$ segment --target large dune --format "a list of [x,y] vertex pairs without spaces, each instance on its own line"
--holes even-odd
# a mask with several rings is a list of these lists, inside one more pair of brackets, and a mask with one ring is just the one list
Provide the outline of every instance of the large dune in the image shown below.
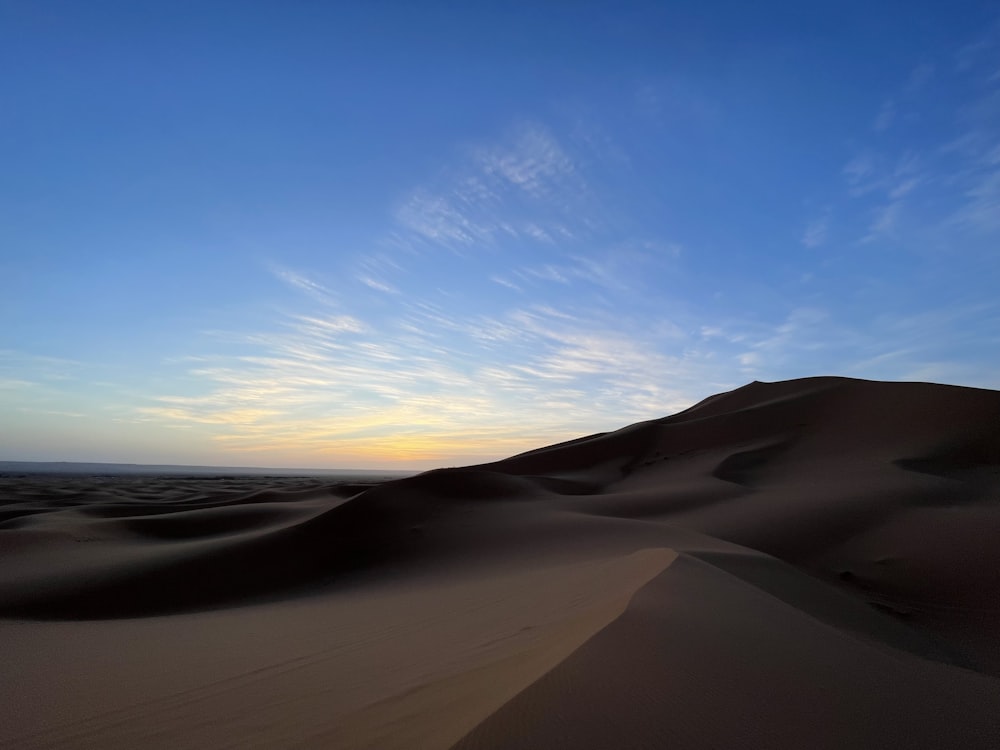
[[0,477],[0,635],[5,651],[0,699],[0,748],[1000,748],[1000,392],[941,385],[812,378],[750,385],[706,400],[678,414],[473,467],[438,470],[387,483],[333,483],[329,479],[21,476]]

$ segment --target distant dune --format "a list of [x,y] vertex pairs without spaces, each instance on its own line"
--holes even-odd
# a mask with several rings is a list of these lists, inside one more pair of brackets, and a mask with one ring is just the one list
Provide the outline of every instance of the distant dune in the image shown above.
[[749,385],[710,398],[678,414],[472,467],[437,470],[393,481],[378,478],[12,475],[0,476],[0,632],[5,652],[0,700],[0,746],[14,748],[865,748],[1000,748],[1000,392],[922,383],[887,383],[825,377]]
[[417,472],[407,471],[269,468],[265,467],[244,467],[116,463],[16,461],[0,461],[0,476],[14,474],[70,474],[80,476],[211,476],[215,477],[224,476],[242,477],[246,476],[297,477],[310,476],[349,477],[377,477],[381,480],[399,478]]

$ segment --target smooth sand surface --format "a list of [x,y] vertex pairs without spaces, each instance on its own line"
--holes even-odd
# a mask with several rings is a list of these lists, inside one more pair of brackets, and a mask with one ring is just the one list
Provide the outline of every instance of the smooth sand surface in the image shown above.
[[926,384],[812,378],[778,383],[755,383],[707,400],[679,414],[474,467],[440,470],[386,483],[286,477],[0,475],[0,637],[4,651],[0,699],[0,748],[731,748],[1000,748],[1000,392]]

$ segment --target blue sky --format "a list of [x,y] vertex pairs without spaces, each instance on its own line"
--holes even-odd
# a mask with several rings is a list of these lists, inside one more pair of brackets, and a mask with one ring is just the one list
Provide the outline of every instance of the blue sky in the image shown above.
[[1000,15],[994,3],[839,3],[714,2],[630,3],[0,2],[0,311],[0,459],[361,468],[421,468],[477,462],[675,412],[706,396],[750,382],[822,374],[1000,387]]

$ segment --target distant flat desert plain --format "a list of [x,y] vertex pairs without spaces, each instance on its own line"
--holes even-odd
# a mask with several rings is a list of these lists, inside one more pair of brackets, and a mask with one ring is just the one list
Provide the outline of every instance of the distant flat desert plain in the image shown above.
[[371,473],[354,476],[165,471],[102,472],[98,466],[0,467],[0,748],[202,748],[417,749],[1000,748],[1000,392],[953,386],[820,377],[747,386],[714,396],[680,413],[477,466],[442,469],[400,478]]

